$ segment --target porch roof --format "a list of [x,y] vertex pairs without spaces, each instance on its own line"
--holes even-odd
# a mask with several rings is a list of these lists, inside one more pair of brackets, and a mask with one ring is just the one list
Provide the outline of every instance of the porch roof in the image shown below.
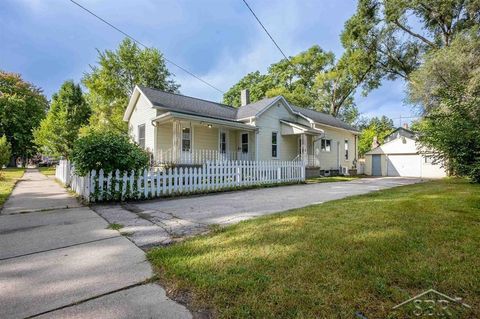
[[160,123],[167,122],[174,119],[192,120],[212,124],[219,125],[235,129],[254,131],[256,130],[256,127],[254,126],[238,122],[209,117],[205,116],[201,116],[197,115],[171,111],[160,115],[151,120],[153,124],[153,122]]
[[302,134],[315,135],[320,135],[324,133],[323,129],[314,128],[295,122],[293,122],[285,120],[280,120],[281,124],[281,134],[284,135],[298,135]]

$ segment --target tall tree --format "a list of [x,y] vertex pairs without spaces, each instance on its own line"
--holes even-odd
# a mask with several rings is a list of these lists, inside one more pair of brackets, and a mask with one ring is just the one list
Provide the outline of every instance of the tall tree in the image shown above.
[[271,65],[265,75],[257,71],[248,74],[228,90],[224,96],[224,103],[235,106],[239,106],[240,90],[249,89],[251,93],[250,97],[252,102],[268,97],[282,95],[293,104],[301,107],[310,108],[329,113],[351,122],[358,116],[358,112],[353,101],[353,95],[358,85],[347,89],[348,80],[346,75],[350,70],[342,65],[338,69],[342,68],[341,75],[337,68],[333,53],[322,50],[319,46],[315,45],[307,50],[287,59],[283,59]]
[[458,34],[451,40],[450,46],[432,51],[426,55],[425,63],[417,70],[411,74],[411,79],[409,83],[409,97],[419,108],[423,118],[417,126],[420,132],[419,143],[432,153],[436,161],[448,164],[451,170],[457,174],[470,176],[475,182],[480,182],[480,59],[480,37],[478,27],[469,32]]
[[51,155],[59,155],[69,157],[73,148],[74,143],[78,138],[80,128],[88,123],[91,112],[89,105],[85,101],[81,88],[71,80],[63,83],[59,91],[52,96],[51,106],[46,118],[42,120],[41,125],[34,131],[35,143],[41,147],[44,153]]
[[172,79],[172,75],[166,67],[163,55],[159,50],[152,48],[142,49],[126,37],[115,51],[107,50],[103,52],[99,51],[98,65],[91,66],[91,71],[85,74],[82,80],[84,85],[88,88],[87,99],[93,111],[90,127],[94,129],[105,129],[120,132],[127,132],[127,126],[122,119],[130,95],[136,85],[142,85],[170,92],[178,92],[179,85]]
[[0,71],[0,136],[5,135],[12,148],[12,158],[21,157],[24,161],[35,153],[35,145],[33,141],[33,131],[44,117],[48,106],[47,100],[40,89],[33,85],[23,80],[19,74],[17,74]]
[[454,35],[475,25],[480,22],[480,0],[447,0],[443,1],[431,0],[359,0],[356,13],[346,22],[342,37],[342,41],[346,49],[362,50],[366,56],[370,57],[374,67],[371,71],[377,77],[385,77],[389,79],[402,78],[407,80],[410,74],[420,66],[423,54],[442,47],[449,46]]

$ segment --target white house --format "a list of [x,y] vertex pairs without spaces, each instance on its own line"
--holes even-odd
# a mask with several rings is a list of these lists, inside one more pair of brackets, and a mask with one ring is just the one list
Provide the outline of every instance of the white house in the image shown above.
[[302,160],[317,173],[330,171],[337,172],[354,167],[357,157],[357,139],[359,132],[353,127],[328,114],[293,106],[281,96],[273,97],[250,103],[248,91],[242,91],[242,106],[238,108],[218,103],[177,94],[169,93],[147,87],[137,86],[133,92],[123,118],[128,123],[129,131],[133,140],[153,154],[154,160],[158,163],[173,163],[181,165],[201,164],[208,160],[276,160],[283,161]]
[[399,176],[412,177],[435,178],[446,177],[446,170],[440,163],[433,163],[431,155],[428,151],[423,151],[421,147],[416,143],[415,137],[415,133],[405,128],[398,128],[385,138],[384,144],[373,149],[365,154],[365,174],[376,176]]

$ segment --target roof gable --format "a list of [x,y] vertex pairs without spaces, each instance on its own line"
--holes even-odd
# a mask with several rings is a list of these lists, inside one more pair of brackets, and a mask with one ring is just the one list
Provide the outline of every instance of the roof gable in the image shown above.
[[419,148],[416,142],[413,138],[402,136],[391,140],[365,153],[365,155],[384,154],[416,154],[419,152]]

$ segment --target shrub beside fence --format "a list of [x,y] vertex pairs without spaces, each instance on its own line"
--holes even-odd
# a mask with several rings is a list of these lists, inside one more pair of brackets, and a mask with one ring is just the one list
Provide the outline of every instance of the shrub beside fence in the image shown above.
[[305,178],[305,167],[303,162],[297,161],[231,161],[209,162],[200,167],[180,167],[165,169],[149,170],[124,172],[116,171],[112,173],[106,174],[101,170],[92,172],[86,176],[77,176],[68,161],[60,161],[56,171],[56,178],[85,199],[92,202],[97,201],[138,199],[144,199],[181,194],[190,194],[211,192],[270,184],[291,183],[303,182]]

